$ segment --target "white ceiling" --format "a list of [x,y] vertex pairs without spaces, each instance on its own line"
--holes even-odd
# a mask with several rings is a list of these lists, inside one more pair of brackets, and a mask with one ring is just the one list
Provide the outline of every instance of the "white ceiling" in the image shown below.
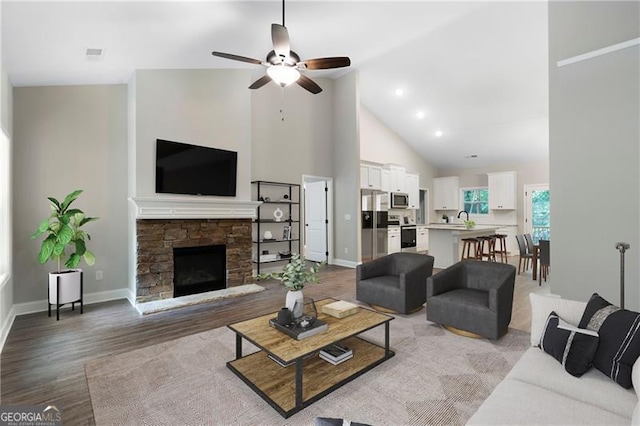
[[[361,103],[410,144],[431,163],[440,168],[479,167],[503,163],[536,161],[548,158],[547,2],[464,2],[454,1],[366,2],[289,0],[287,4],[286,23],[294,49],[304,58],[348,55],[360,75]],[[281,1],[175,2],[54,2],[6,1],[2,0],[2,60],[14,86],[126,83],[134,69],[187,68],[256,68],[256,79],[263,72],[260,67],[213,57],[209,52],[216,50],[262,59],[271,48],[270,23],[281,23]],[[86,48],[104,48],[105,54],[102,61],[88,61],[84,55]],[[344,70],[306,72],[311,78],[340,75]],[[396,87],[405,90],[401,98],[394,94]],[[439,128],[445,134],[439,138],[433,135]],[[416,117],[417,111],[425,111],[423,120]],[[464,158],[472,153],[479,156],[474,159]],[[296,86],[286,90],[303,90]]]

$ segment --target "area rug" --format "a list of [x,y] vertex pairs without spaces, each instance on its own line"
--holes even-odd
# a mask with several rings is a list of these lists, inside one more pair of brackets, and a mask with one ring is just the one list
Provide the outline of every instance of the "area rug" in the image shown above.
[[230,287],[225,289],[207,292],[173,298],[141,303],[136,304],[136,308],[140,314],[145,315],[197,304],[249,294],[260,292],[266,289],[258,284],[247,284],[238,286]]
[[[391,346],[397,355],[286,420],[283,418],[226,367],[226,362],[235,358],[235,335],[225,327],[208,331],[126,353],[98,359],[86,364],[85,369],[96,425],[284,425],[311,425],[316,416],[338,417],[374,425],[435,424],[463,425],[508,372],[529,346],[529,333],[510,329],[507,335],[497,341],[461,337],[427,321],[423,311],[409,316],[398,315],[390,324]],[[384,340],[384,326],[363,334],[367,338],[381,344]],[[244,342],[244,353],[251,352],[248,342]]]

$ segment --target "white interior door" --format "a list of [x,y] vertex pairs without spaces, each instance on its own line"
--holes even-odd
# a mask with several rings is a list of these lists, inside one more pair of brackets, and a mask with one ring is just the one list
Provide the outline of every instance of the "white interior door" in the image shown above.
[[315,182],[305,182],[305,234],[306,258],[313,261],[319,262],[327,260],[327,193],[326,191],[327,185],[325,181],[319,181]]

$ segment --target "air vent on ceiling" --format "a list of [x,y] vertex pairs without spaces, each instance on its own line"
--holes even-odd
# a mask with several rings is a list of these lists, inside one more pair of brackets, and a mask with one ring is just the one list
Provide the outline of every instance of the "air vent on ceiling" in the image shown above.
[[99,61],[103,59],[104,55],[104,50],[100,48],[86,48],[85,55],[86,59],[88,60],[95,61]]
[[471,154],[473,155],[468,155],[464,157],[468,159],[474,158],[478,158],[478,155],[476,154]]

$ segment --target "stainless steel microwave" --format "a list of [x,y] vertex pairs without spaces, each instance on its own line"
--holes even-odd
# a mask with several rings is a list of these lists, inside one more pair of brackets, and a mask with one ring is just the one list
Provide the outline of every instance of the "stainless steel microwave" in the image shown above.
[[407,193],[392,192],[391,195],[391,208],[393,209],[404,208],[408,208],[409,202],[408,197],[409,197]]

